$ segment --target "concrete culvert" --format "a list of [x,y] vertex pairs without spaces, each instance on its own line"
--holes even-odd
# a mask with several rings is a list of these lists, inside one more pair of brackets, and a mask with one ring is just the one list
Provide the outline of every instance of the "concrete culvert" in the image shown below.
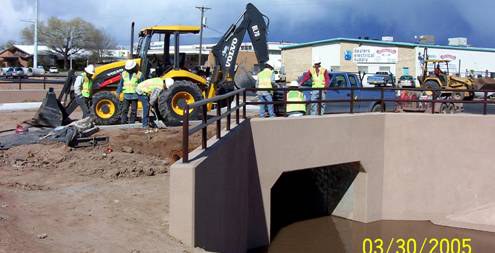
[[361,169],[361,164],[358,162],[349,163],[285,172],[281,175],[271,189],[271,224],[270,232],[271,238],[274,238],[280,229],[294,222],[325,216],[331,215],[334,210],[358,174]]

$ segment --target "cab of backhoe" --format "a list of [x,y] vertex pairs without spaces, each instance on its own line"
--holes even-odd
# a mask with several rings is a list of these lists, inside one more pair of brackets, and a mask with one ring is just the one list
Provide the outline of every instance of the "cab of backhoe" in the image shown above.
[[[449,85],[449,60],[427,60],[424,62],[423,71],[423,83],[426,83],[428,81],[433,81],[437,82],[440,86],[440,87],[444,87]],[[438,73],[436,73],[435,70],[438,67],[441,71]]]
[[[185,53],[180,53],[180,36],[188,34],[196,34],[200,32],[200,26],[170,25],[166,26],[162,25],[160,26],[153,26],[142,29],[139,34],[139,41],[137,51],[137,56],[141,61],[140,70],[146,78],[159,77],[176,79],[189,79],[200,84],[206,84],[206,79],[200,75],[192,72],[185,67],[186,55]],[[163,41],[163,51],[155,54],[150,54],[150,50],[159,51],[153,48],[152,41]]]

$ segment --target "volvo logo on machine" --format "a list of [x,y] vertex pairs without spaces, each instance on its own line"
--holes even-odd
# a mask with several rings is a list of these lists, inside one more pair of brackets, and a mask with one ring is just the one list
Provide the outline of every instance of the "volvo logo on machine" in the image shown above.
[[234,53],[236,49],[237,43],[238,42],[237,38],[233,38],[232,43],[231,41],[231,46],[230,46],[226,62],[226,67],[230,67],[231,66],[231,62],[233,59]]
[[255,37],[259,37],[261,34],[257,25],[253,25],[251,28],[253,33]]

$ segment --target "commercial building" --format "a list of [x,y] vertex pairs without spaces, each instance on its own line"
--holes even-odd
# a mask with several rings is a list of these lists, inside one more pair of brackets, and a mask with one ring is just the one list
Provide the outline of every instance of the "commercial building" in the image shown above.
[[487,48],[471,47],[466,44],[462,46],[447,46],[377,40],[354,39],[348,38],[336,38],[331,39],[297,44],[282,47],[282,62],[285,66],[288,81],[296,79],[311,66],[313,60],[320,59],[323,67],[335,71],[342,71],[372,73],[379,72],[389,72],[399,77],[403,75],[419,76],[422,70],[421,64],[424,59],[424,50],[427,46],[429,59],[449,59],[449,73],[463,76],[470,74],[481,75],[485,76],[488,72],[492,77],[495,72],[495,48]]
[[[251,42],[245,42],[241,44],[239,55],[237,59],[237,64],[249,71],[252,71],[254,66],[257,62],[253,46]],[[180,53],[185,53],[185,66],[188,67],[196,66],[198,61],[199,51],[199,44],[192,44],[188,45],[180,45]],[[281,51],[282,46],[293,45],[289,43],[279,42],[268,42],[269,60],[271,63],[278,62],[281,66]],[[211,54],[211,50],[215,44],[208,43],[202,45],[202,64],[206,64],[212,66],[214,60]],[[150,46],[149,55],[163,55],[163,49],[164,45],[163,41],[158,41],[154,42],[151,42]],[[171,54],[174,50],[174,46],[170,46]],[[137,45],[133,48],[137,48]]]

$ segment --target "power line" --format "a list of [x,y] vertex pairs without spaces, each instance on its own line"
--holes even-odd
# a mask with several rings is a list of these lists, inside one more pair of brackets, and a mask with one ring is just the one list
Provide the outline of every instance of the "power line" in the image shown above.
[[204,14],[206,10],[208,10],[212,9],[204,6],[197,6],[195,7],[201,11],[200,34],[199,52],[198,65],[199,66],[203,65],[202,64],[201,60],[202,56],[202,46],[203,32],[203,28],[205,25],[204,18]]

